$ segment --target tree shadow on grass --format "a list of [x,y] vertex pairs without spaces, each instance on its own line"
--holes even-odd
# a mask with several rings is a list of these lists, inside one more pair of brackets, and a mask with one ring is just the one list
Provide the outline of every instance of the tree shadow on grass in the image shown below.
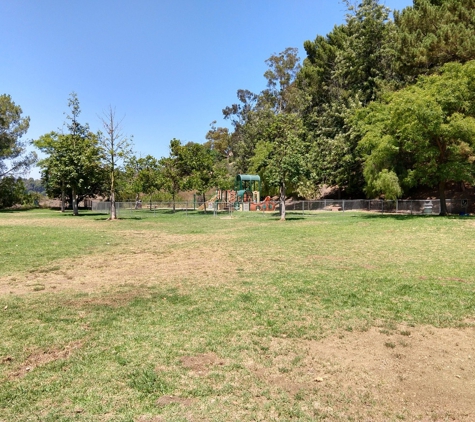
[[[143,220],[144,218],[136,216],[126,217],[118,217],[117,219],[113,220],[111,220],[109,216],[108,215],[104,216],[103,213],[101,218],[94,218],[94,221],[123,221],[138,220]],[[97,215],[101,215],[101,214],[97,214]]]
[[64,213],[60,214],[61,216],[74,218],[81,217],[89,217],[102,216],[106,218],[109,218],[107,217],[109,216],[102,213],[86,213],[88,214],[80,213],[75,216],[70,212],[68,213]]
[[359,215],[353,215],[352,218],[365,219],[387,219],[401,221],[405,221],[419,219],[435,218],[440,219],[469,219],[474,217],[469,216],[451,215],[444,216],[436,214],[427,215],[423,214],[397,214],[383,213],[379,214],[367,213],[363,213]]
[[8,208],[6,209],[0,209],[0,214],[8,214],[21,213],[35,211],[37,211],[46,210],[42,208]]

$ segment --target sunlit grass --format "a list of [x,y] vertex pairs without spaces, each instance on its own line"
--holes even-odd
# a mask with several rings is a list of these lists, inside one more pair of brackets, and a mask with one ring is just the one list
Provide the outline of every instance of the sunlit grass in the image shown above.
[[[338,332],[366,330],[373,325],[393,333],[399,324],[456,327],[475,315],[474,268],[475,225],[472,219],[425,217],[398,217],[356,213],[321,213],[311,217],[292,216],[283,224],[274,216],[235,213],[233,220],[195,213],[136,214],[133,218],[108,223],[102,215],[87,213],[81,218],[51,214],[0,215],[1,256],[0,275],[12,277],[34,271],[44,274],[58,270],[57,262],[93,254],[105,260],[112,254],[128,254],[125,245],[135,245],[148,252],[146,233],[154,232],[163,236],[185,236],[166,250],[176,255],[178,267],[181,255],[202,247],[209,251],[209,262],[177,280],[164,273],[156,284],[106,286],[93,293],[63,291],[56,293],[40,288],[24,295],[6,294],[0,298],[0,421],[29,420],[150,420],[156,414],[168,421],[187,420],[187,411],[197,420],[255,420],[257,414],[281,414],[280,420],[319,420],[305,409],[315,392],[300,390],[289,396],[276,387],[263,384],[247,367],[250,360],[265,367],[271,365],[270,342],[275,338],[317,340]],[[216,249],[225,252],[227,266],[215,280],[200,283]],[[221,363],[191,371],[181,359],[211,353],[220,357]],[[298,369],[302,357],[297,356],[277,370],[283,377]],[[157,400],[165,395],[188,399],[186,406],[177,402],[157,407]],[[257,387],[263,400],[255,402],[250,392]],[[387,348],[395,348],[397,344],[387,339]],[[140,266],[140,253],[136,253],[136,266]]]

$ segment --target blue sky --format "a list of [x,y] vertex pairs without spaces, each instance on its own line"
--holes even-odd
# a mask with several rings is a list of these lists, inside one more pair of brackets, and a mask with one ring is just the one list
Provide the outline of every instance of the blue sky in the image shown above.
[[[222,109],[236,101],[236,91],[244,88],[258,93],[265,88],[265,59],[290,47],[298,47],[301,59],[305,58],[304,41],[329,32],[333,26],[344,22],[347,7],[338,0],[126,0],[1,0],[0,5],[2,20],[0,27],[0,94],[8,93],[31,119],[30,129],[25,137],[32,139],[63,126],[69,93],[76,92],[81,105],[80,122],[89,124],[94,131],[100,129],[99,117],[110,105],[115,108],[118,117],[123,117],[123,132],[134,137],[134,148],[138,155],[168,156],[169,141],[174,138],[186,141],[203,142],[213,120],[219,125],[229,125],[222,118]],[[387,0],[381,2],[392,9],[400,10],[412,4],[412,0]],[[39,178],[39,171],[33,170],[31,175]]]

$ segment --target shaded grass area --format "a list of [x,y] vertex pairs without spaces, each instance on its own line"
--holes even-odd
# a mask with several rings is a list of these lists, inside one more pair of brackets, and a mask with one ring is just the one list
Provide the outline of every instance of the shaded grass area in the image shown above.
[[[200,214],[180,215],[163,214],[158,217],[125,220],[111,223],[100,221],[96,215],[89,215],[58,229],[56,213],[46,225],[26,218],[24,225],[0,225],[0,232],[13,254],[3,261],[8,268],[2,274],[29,271],[31,265],[54,265],[55,260],[114,249],[121,254],[123,242],[131,242],[126,233],[154,231],[194,238],[173,246],[177,256],[199,244],[212,250],[216,245],[215,236],[219,236],[219,247],[227,249],[230,268],[215,285],[199,285],[200,273],[191,273],[179,280],[165,281],[149,286],[116,285],[95,293],[36,293],[22,296],[8,295],[0,298],[0,420],[107,420],[130,421],[162,414],[164,420],[188,420],[187,411],[197,420],[272,420],[264,416],[275,415],[274,420],[327,420],[328,413],[311,409],[311,397],[320,394],[315,388],[303,388],[294,394],[284,389],[263,383],[249,368],[249,361],[270,368],[274,357],[269,346],[273,338],[302,339],[320,339],[334,332],[365,330],[374,325],[393,331],[398,324],[462,327],[475,313],[473,240],[475,227],[472,219],[378,217],[349,214],[325,214],[281,224],[272,217],[239,213],[231,221]],[[219,366],[208,366],[198,373],[184,366],[182,358],[212,353],[223,359]],[[189,399],[188,407],[173,402],[166,406],[157,406],[157,400],[165,395]],[[336,395],[324,398],[331,406],[345,409],[344,399]],[[278,369],[283,375],[299,367],[298,349],[294,363]],[[353,414],[354,420],[362,420],[363,414]],[[397,420],[396,415],[388,415],[387,420]],[[334,415],[331,420],[348,420]],[[254,392],[256,388],[260,391],[258,401]]]

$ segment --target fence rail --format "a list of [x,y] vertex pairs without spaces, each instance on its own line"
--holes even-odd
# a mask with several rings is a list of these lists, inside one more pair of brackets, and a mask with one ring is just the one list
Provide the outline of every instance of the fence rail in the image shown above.
[[[410,214],[440,214],[440,200],[436,199],[432,200],[367,200],[363,199],[353,200],[335,200],[300,201],[291,202],[286,205],[286,211],[300,211],[304,213],[315,211],[361,211],[387,213]],[[447,210],[449,214],[467,214],[470,205],[468,200],[454,200],[450,199],[446,200]]]
[[[329,200],[290,201],[286,203],[286,212],[307,215],[311,215],[317,212],[332,211],[358,211],[405,214],[440,214],[440,200],[367,200],[363,199],[351,200]],[[137,211],[153,213],[155,215],[162,211],[180,211],[185,212],[199,210],[213,213],[216,215],[226,213],[232,213],[236,211],[259,211],[266,214],[279,212],[279,203],[275,201],[257,203],[237,203],[217,201],[210,201],[204,202],[200,201],[156,202],[146,203],[131,201],[127,202],[116,202],[116,208],[118,216],[132,215]],[[448,214],[466,214],[470,205],[468,200],[450,200],[446,201]],[[92,210],[96,212],[110,213],[110,202],[104,202],[92,201]]]

